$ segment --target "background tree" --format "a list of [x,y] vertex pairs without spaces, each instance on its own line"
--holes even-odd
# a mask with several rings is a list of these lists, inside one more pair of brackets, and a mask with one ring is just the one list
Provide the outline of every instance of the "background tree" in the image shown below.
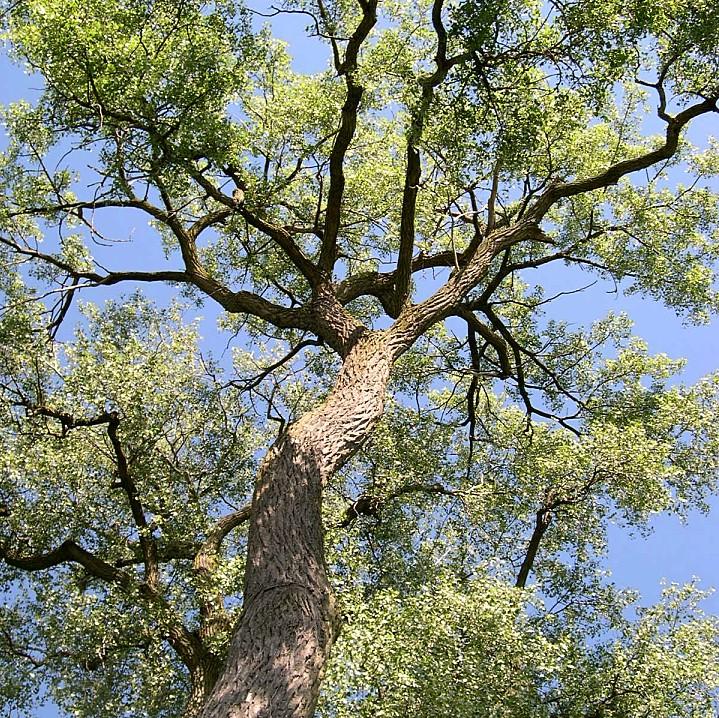
[[[297,1],[269,13],[300,13],[329,54],[328,70],[309,76],[293,72],[287,50],[233,1],[24,0],[2,3],[6,37],[15,59],[43,79],[40,99],[4,110],[10,139],[0,165],[2,428],[0,444],[3,579],[9,595],[0,623],[4,707],[27,709],[43,685],[66,711],[79,716],[498,716],[576,718],[715,715],[718,680],[717,621],[701,616],[697,586],[669,587],[657,607],[631,610],[636,597],[609,584],[601,566],[610,521],[641,528],[658,510],[685,513],[715,491],[719,456],[716,378],[685,388],[671,382],[681,363],[649,354],[625,315],[610,315],[579,331],[544,315],[551,298],[534,281],[553,265],[575,277],[582,270],[658,300],[698,323],[716,309],[717,199],[708,180],[719,167],[716,146],[693,147],[684,130],[703,116],[715,118],[719,93],[719,19],[703,0],[429,2]],[[75,297],[108,287],[143,283],[173,286],[185,303],[159,307],[137,293],[75,311]],[[187,306],[218,303],[231,355],[201,352]],[[130,233],[132,252],[113,245]],[[160,242],[166,260],[147,249]]]

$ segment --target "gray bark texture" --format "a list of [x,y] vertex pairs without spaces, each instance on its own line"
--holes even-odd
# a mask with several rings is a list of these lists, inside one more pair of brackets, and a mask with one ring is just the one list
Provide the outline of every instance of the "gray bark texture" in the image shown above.
[[249,532],[243,615],[231,642],[227,663],[202,712],[202,718],[304,718],[312,715],[316,706],[322,673],[336,635],[336,616],[325,564],[321,504],[323,484],[359,449],[381,416],[393,357],[384,334],[370,332],[356,343],[345,359],[334,388],[324,403],[287,428],[269,451],[260,468],[254,492],[252,517]]
[[321,514],[323,485],[360,448],[382,416],[389,377],[394,362],[429,326],[447,316],[462,298],[484,275],[497,252],[536,228],[522,225],[514,229],[496,232],[482,243],[466,266],[429,298],[416,306],[405,304],[397,321],[388,331],[369,331],[341,307],[329,288],[317,287],[314,308],[318,332],[345,358],[335,385],[325,401],[286,429],[269,451],[258,472],[252,504],[242,616],[230,646],[227,662],[205,705],[200,718],[311,718],[316,707],[322,674],[336,636],[337,617],[326,569]]
[[181,718],[199,718],[204,707],[208,696],[217,680],[220,666],[216,660],[210,658],[206,661],[193,666],[190,677],[190,692]]

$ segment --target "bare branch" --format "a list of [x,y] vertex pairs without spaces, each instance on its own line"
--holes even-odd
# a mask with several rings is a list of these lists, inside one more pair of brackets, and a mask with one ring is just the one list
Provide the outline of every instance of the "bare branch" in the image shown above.
[[418,108],[413,114],[408,134],[406,157],[406,165],[400,226],[400,241],[395,282],[395,304],[393,316],[398,316],[409,296],[409,291],[415,234],[416,205],[421,173],[421,163],[419,149],[424,127],[425,117],[433,102],[435,88],[442,83],[453,66],[465,59],[464,55],[449,59],[446,57],[447,43],[447,34],[442,22],[442,12],[444,0],[434,0],[432,11],[432,22],[437,38],[437,49],[435,57],[436,68],[433,74],[420,77],[421,97]]
[[701,115],[719,111],[717,107],[717,98],[713,97],[690,106],[674,117],[667,116],[667,126],[664,144],[658,148],[633,158],[615,163],[603,172],[585,179],[579,179],[568,183],[556,182],[537,198],[526,215],[534,221],[541,221],[553,204],[562,199],[616,184],[620,179],[628,174],[645,169],[657,163],[670,158],[675,154],[678,148],[681,131],[690,121]]
[[[244,201],[238,202],[235,198],[225,194],[210,180],[199,171],[187,166],[187,171],[209,196],[229,210],[226,216],[230,216],[235,211],[246,220],[248,224],[269,237],[279,245],[291,261],[312,285],[316,284],[320,278],[315,266],[303,253],[293,240],[291,234],[282,227],[272,223],[251,212]],[[228,174],[239,183],[239,178],[231,168],[227,168]],[[197,233],[191,233],[190,236],[193,240]],[[215,216],[219,216],[222,210],[218,210]],[[200,224],[200,232],[205,226]],[[210,221],[205,217],[205,222]]]
[[241,381],[233,380],[228,383],[244,391],[250,390],[256,387],[273,372],[288,362],[303,349],[312,346],[322,346],[324,342],[320,339],[311,339],[301,341],[293,347],[280,359],[264,368],[258,375],[247,381]]
[[535,526],[529,541],[525,556],[516,579],[515,587],[520,588],[525,588],[529,574],[534,564],[541,541],[551,522],[553,506],[544,506],[536,512]]
[[507,342],[500,336],[494,332],[477,317],[472,311],[464,309],[460,309],[455,312],[455,315],[465,320],[470,328],[478,334],[495,349],[500,363],[501,371],[500,378],[505,378],[510,376],[512,372],[508,353]]
[[537,553],[542,539],[559,509],[576,505],[587,499],[591,491],[604,477],[604,473],[599,469],[595,468],[591,475],[576,492],[563,498],[555,496],[553,489],[548,492],[543,505],[536,513],[535,526],[531,535],[523,561],[515,583],[516,588],[525,588],[526,582],[535,562]]
[[92,576],[106,582],[118,584],[129,594],[137,593],[163,608],[166,613],[166,637],[185,665],[191,668],[201,660],[203,649],[198,639],[190,633],[162,596],[147,583],[139,584],[127,573],[90,553],[73,541],[67,539],[58,548],[46,553],[23,557],[12,554],[4,547],[0,547],[0,558],[12,567],[31,572],[46,570],[67,563],[75,563],[80,565]]
[[340,124],[330,155],[329,171],[330,177],[323,239],[318,266],[321,271],[330,276],[337,258],[337,243],[345,184],[344,167],[345,156],[356,130],[358,109],[364,92],[363,86],[357,83],[354,76],[357,68],[360,49],[376,22],[377,0],[368,0],[362,4],[362,19],[349,40],[344,59],[337,67],[337,75],[345,77],[347,92],[345,102],[342,108]]
[[212,583],[213,575],[217,569],[219,552],[222,542],[230,532],[250,519],[253,508],[249,505],[219,519],[195,555],[193,563],[193,569],[198,576],[202,594],[201,599],[200,618],[201,616],[200,638],[204,640],[212,637],[218,630],[228,627],[228,618],[224,603],[224,596]]

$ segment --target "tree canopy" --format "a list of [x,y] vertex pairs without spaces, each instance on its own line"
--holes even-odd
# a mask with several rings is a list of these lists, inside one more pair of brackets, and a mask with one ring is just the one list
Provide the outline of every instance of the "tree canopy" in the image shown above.
[[[719,100],[719,15],[706,0],[489,0],[288,0],[280,7],[245,6],[233,0],[1,0],[2,32],[9,54],[42,85],[35,98],[1,108],[8,137],[0,158],[0,575],[6,599],[0,613],[0,705],[7,714],[32,715],[43,693],[77,718],[282,717],[711,718],[719,705],[719,619],[702,614],[699,585],[667,586],[658,605],[642,607],[634,590],[612,584],[605,561],[609,525],[642,532],[659,511],[688,516],[719,489],[719,374],[685,386],[678,381],[683,361],[650,353],[625,313],[611,313],[581,327],[558,319],[544,279],[561,273],[576,288],[596,281],[658,301],[690,323],[707,323],[719,307],[715,269],[719,257],[718,146],[709,136]],[[294,71],[290,49],[263,23],[281,14],[298,15],[327,69],[311,74]],[[195,317],[203,306],[222,310],[213,336],[201,338]]]

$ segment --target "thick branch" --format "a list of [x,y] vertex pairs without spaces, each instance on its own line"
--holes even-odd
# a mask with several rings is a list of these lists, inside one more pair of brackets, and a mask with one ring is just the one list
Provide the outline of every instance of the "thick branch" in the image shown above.
[[146,577],[146,583],[151,590],[157,591],[159,584],[159,573],[157,545],[151,533],[134,480],[130,472],[126,456],[118,435],[120,420],[117,412],[103,412],[93,417],[84,417],[78,418],[71,414],[42,405],[35,405],[24,399],[17,402],[21,405],[25,406],[29,414],[49,417],[59,420],[62,426],[63,435],[73,428],[107,425],[107,433],[113,449],[119,482],[126,494],[135,526],[138,530]]
[[442,22],[442,13],[444,0],[434,0],[432,11],[432,22],[437,38],[437,49],[435,57],[436,68],[433,74],[420,77],[421,97],[417,110],[413,114],[407,140],[406,166],[400,226],[400,241],[396,277],[395,317],[408,299],[410,282],[412,271],[412,258],[415,236],[416,205],[421,173],[421,162],[419,148],[423,132],[425,119],[433,101],[435,88],[444,81],[450,69],[466,57],[463,55],[448,59],[446,55],[447,47],[447,34]]
[[525,588],[528,577],[534,563],[541,541],[551,522],[553,505],[549,507],[545,506],[538,510],[536,514],[535,526],[527,548],[526,553],[516,580],[515,586],[518,588]]
[[515,225],[498,229],[485,237],[467,259],[434,294],[416,306],[407,305],[389,331],[391,336],[390,345],[397,356],[403,352],[432,325],[453,314],[467,294],[485,277],[494,258],[503,250],[521,241],[532,238],[537,233],[537,227],[533,223],[524,221]]
[[[396,296],[395,301],[395,317],[399,312],[409,296],[410,279],[412,272],[412,256],[414,248],[415,230],[416,204],[421,173],[421,162],[419,150],[416,145],[421,135],[423,122],[421,116],[416,121],[407,146],[405,179],[404,183],[400,230],[400,242],[396,274],[395,287]],[[430,98],[432,92],[430,88]]]
[[[158,544],[157,557],[159,564],[175,561],[192,561],[198,548],[197,544],[190,542],[173,542],[171,543]],[[113,561],[114,566],[120,568],[144,563],[144,558],[142,554],[142,549],[138,542],[128,542],[127,548],[132,552],[133,556],[129,558],[118,559]]]
[[191,279],[186,272],[178,270],[163,270],[154,272],[136,271],[110,272],[104,275],[90,271],[79,270],[63,260],[59,257],[49,254],[21,245],[10,239],[0,236],[0,243],[10,247],[15,254],[44,262],[51,265],[60,270],[75,280],[87,280],[93,286],[107,286],[126,281],[161,282],[172,282],[191,283]]
[[[336,285],[336,295],[339,302],[344,305],[361,296],[374,296],[378,298],[390,315],[396,318],[397,314],[392,305],[394,287],[396,282],[397,270],[390,272],[380,273],[375,271],[358,273],[351,276]],[[461,266],[467,262],[463,254],[457,257],[453,251],[445,251],[430,255],[421,253],[412,258],[411,269],[412,273],[432,268],[439,268],[454,267],[458,261]]]
[[210,227],[223,222],[231,216],[232,216],[234,210],[227,207],[223,207],[208,213],[201,217],[189,228],[188,233],[191,237],[196,238],[206,229]]
[[218,558],[222,542],[232,530],[249,520],[253,509],[249,505],[219,519],[194,557],[193,568],[200,580],[201,600],[200,614],[201,618],[200,636],[203,640],[209,638],[216,632],[218,628],[227,626],[227,616],[224,605],[224,595],[212,585],[212,579],[218,564]]
[[87,284],[80,287],[109,286],[125,282],[173,282],[194,285],[220,304],[227,312],[252,314],[281,328],[292,328],[310,330],[312,325],[306,312],[300,308],[286,308],[268,301],[256,294],[245,291],[232,291],[218,282],[201,270],[191,273],[187,271],[173,270],[151,272],[135,271],[111,271],[104,275],[91,271],[78,270],[58,257],[22,246],[11,240],[0,236],[0,242],[11,248],[18,255],[41,261],[50,264],[76,280],[86,280]]
[[[138,529],[143,562],[145,569],[145,581],[140,584],[128,573],[87,551],[71,540],[63,542],[58,548],[47,553],[24,557],[11,554],[6,548],[0,548],[0,558],[13,567],[32,572],[52,568],[64,563],[78,563],[91,575],[108,583],[116,583],[129,593],[138,592],[167,611],[173,611],[160,592],[157,545],[150,533],[134,481],[130,473],[126,457],[118,436],[119,418],[116,412],[103,412],[94,417],[78,418],[70,414],[44,406],[36,406],[23,400],[21,404],[32,414],[54,418],[61,422],[63,433],[75,428],[97,426],[107,423],[107,432],[113,447],[120,484],[127,494],[134,522]],[[199,642],[185,627],[179,618],[174,617],[167,623],[166,634],[168,640],[185,664],[191,668],[200,661],[203,650]]]
[[349,40],[346,50],[344,61],[337,67],[338,75],[345,77],[347,92],[345,102],[342,108],[340,126],[330,154],[329,171],[330,177],[323,238],[319,261],[319,269],[329,277],[337,258],[337,239],[339,231],[345,183],[344,168],[345,156],[356,130],[358,110],[364,91],[364,87],[355,81],[355,73],[357,69],[359,51],[376,22],[377,0],[369,0],[362,3],[362,19]]
[[[209,196],[222,205],[228,210],[228,216],[233,212],[239,213],[250,225],[270,238],[280,246],[290,260],[312,286],[319,280],[319,275],[315,266],[304,254],[294,241],[290,233],[283,228],[270,222],[251,212],[247,207],[244,201],[238,202],[238,200],[225,194],[210,180],[198,170],[188,166],[187,171]],[[235,179],[237,174],[228,168],[228,174]],[[224,211],[218,210],[215,216]],[[205,228],[200,224],[200,229]],[[192,234],[193,239],[197,234]]]
[[76,563],[82,566],[89,574],[106,582],[117,583],[128,589],[136,588],[134,581],[130,576],[116,567],[102,560],[82,548],[74,542],[69,540],[62,543],[58,548],[46,553],[23,557],[13,555],[5,549],[0,549],[0,554],[3,560],[9,565],[22,570],[32,572],[49,569],[64,563]]
[[109,199],[60,203],[45,206],[25,207],[21,210],[7,213],[9,217],[30,216],[43,216],[56,214],[62,212],[72,214],[81,219],[83,210],[88,210],[92,212],[99,209],[128,208],[138,209],[169,226],[170,218],[169,214],[145,199],[141,199],[133,195],[126,200],[114,199]]
[[148,524],[135,482],[130,472],[126,456],[118,436],[119,416],[116,412],[110,412],[107,431],[114,451],[119,482],[126,494],[134,522],[139,534],[139,540],[143,555],[147,585],[153,590],[157,590],[159,586],[159,571],[157,545],[150,526]]
[[691,105],[674,117],[667,116],[667,128],[663,146],[634,158],[615,163],[603,172],[588,178],[565,183],[555,183],[538,198],[528,213],[529,217],[535,221],[540,221],[552,206],[559,200],[606,187],[615,184],[625,175],[645,169],[657,163],[670,158],[677,152],[681,131],[690,121],[704,114],[718,111],[716,97]]
[[[106,582],[118,584],[128,593],[139,593],[169,612],[173,611],[163,597],[148,584],[137,584],[130,575],[106,562],[87,551],[74,542],[67,539],[58,548],[46,553],[23,557],[13,555],[4,548],[0,548],[0,557],[9,565],[24,571],[32,572],[46,570],[65,563],[75,563],[81,566],[91,575]],[[178,618],[167,616],[165,632],[167,639],[176,651],[185,665],[191,668],[200,661],[203,649],[199,642],[184,626]]]
[[[338,283],[335,288],[337,299],[344,305],[361,296],[376,296],[391,316],[395,318],[399,315],[394,311],[392,292],[397,280],[397,269],[390,272],[382,272],[371,271],[354,274]],[[458,255],[452,250],[441,251],[431,255],[420,252],[411,259],[411,274],[433,268],[464,268],[476,254],[483,238],[483,233],[477,229],[470,243],[464,251]],[[514,271],[543,264],[549,261],[563,259],[567,261],[578,261],[565,253],[553,255],[549,258],[530,261],[520,264],[509,265],[506,261],[498,272],[494,275],[484,296],[484,301],[471,303],[472,308],[481,308],[504,278]],[[525,239],[535,239],[545,244],[549,241],[545,234],[535,226],[524,226],[521,231],[526,234]],[[473,211],[473,223],[476,222]]]
[[104,424],[108,424],[111,420],[111,414],[107,412],[101,413],[94,417],[86,418],[78,418],[66,412],[59,411],[43,405],[34,405],[29,400],[22,399],[17,402],[17,404],[26,408],[29,415],[43,416],[59,420],[62,426],[63,431],[63,435],[73,428],[97,426]]
[[207,570],[214,565],[222,543],[229,533],[236,528],[247,521],[251,516],[251,504],[220,518],[210,532],[195,556],[194,562],[196,570]]
[[49,417],[59,420],[62,426],[63,435],[73,428],[107,425],[107,433],[113,449],[119,482],[126,494],[135,526],[138,530],[146,577],[146,583],[151,590],[157,591],[159,584],[159,574],[157,545],[151,533],[134,480],[130,472],[125,452],[119,439],[118,432],[120,420],[117,412],[103,412],[94,417],[84,418],[77,418],[71,414],[42,405],[35,405],[22,398],[18,403],[26,408],[29,414]]

